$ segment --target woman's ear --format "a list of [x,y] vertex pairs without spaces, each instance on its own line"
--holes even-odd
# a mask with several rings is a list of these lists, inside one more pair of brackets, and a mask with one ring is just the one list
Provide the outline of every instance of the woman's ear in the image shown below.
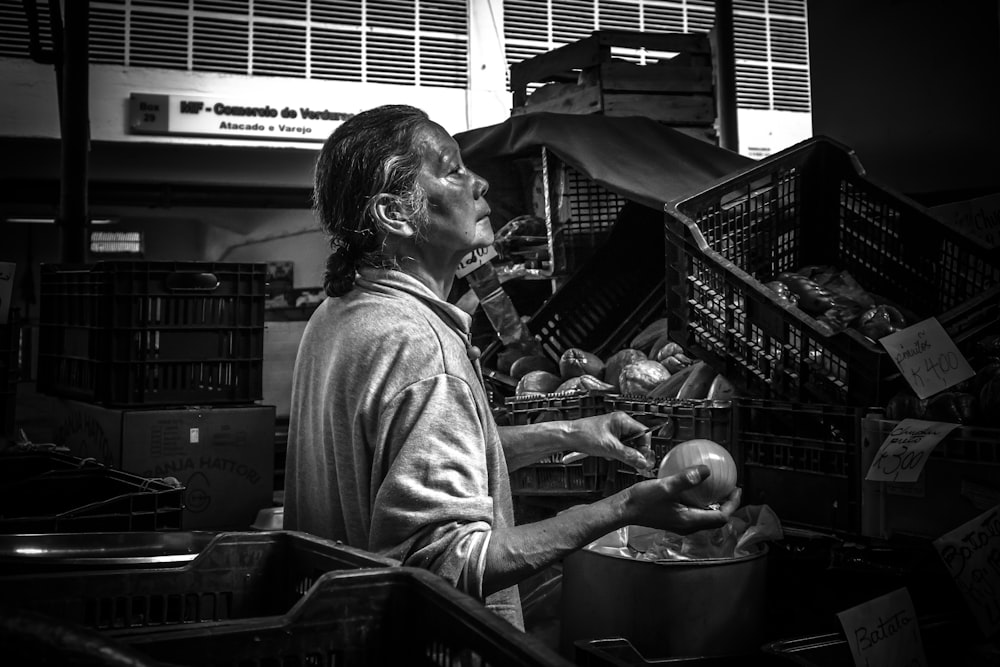
[[385,234],[404,238],[408,238],[414,236],[416,232],[409,218],[406,214],[399,197],[385,193],[382,193],[373,197],[371,208],[375,221]]

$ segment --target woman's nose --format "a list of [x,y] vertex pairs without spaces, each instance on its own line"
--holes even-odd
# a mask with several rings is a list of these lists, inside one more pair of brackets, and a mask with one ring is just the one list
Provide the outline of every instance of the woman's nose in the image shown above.
[[488,181],[477,173],[473,172],[476,183],[474,192],[476,197],[480,198],[485,196],[489,189],[489,185]]

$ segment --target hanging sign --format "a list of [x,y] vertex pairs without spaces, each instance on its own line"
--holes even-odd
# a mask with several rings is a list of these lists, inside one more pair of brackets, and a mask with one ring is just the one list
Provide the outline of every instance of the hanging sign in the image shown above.
[[904,419],[897,424],[882,444],[875,456],[865,478],[868,481],[893,482],[916,482],[934,447],[960,424],[934,422],[912,419]]
[[499,255],[492,244],[483,248],[478,248],[467,254],[462,260],[455,274],[458,279],[464,277],[473,271],[489,262]]
[[132,134],[164,135],[211,136],[237,139],[324,142],[333,130],[355,114],[338,109],[334,110],[305,104],[290,104],[284,99],[228,99],[191,96],[131,93],[129,103],[129,127]]
[[889,354],[909,385],[922,400],[975,375],[973,370],[937,319],[932,317],[889,335],[882,337],[879,341]]
[[910,595],[906,589],[902,588],[837,614],[852,652],[856,667],[927,667],[927,662],[924,653],[916,615]]
[[1000,504],[937,539],[934,545],[971,611],[984,635],[990,636],[1000,631]]

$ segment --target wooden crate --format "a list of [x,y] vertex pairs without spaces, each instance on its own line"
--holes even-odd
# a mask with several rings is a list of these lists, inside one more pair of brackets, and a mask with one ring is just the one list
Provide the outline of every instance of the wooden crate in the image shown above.
[[[688,130],[691,134],[702,136],[714,126],[717,113],[711,45],[708,35],[688,33],[652,33],[600,30],[586,38],[512,65],[510,75],[514,115],[545,111],[578,114],[602,114],[616,116],[643,116]],[[638,64],[612,55],[612,48],[635,50],[644,49],[648,58],[658,60],[649,64]],[[545,84],[529,94],[529,86],[540,83]]]

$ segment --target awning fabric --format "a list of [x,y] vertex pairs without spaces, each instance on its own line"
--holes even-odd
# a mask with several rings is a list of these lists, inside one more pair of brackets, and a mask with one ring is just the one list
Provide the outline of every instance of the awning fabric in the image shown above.
[[599,115],[577,115],[541,112],[514,116],[499,124],[460,133],[455,136],[466,162],[472,168],[496,159],[535,155],[542,146],[601,186],[625,198],[660,211],[667,202],[701,192],[709,184],[750,164],[754,161],[733,151],[715,146],[645,117],[615,117]]

